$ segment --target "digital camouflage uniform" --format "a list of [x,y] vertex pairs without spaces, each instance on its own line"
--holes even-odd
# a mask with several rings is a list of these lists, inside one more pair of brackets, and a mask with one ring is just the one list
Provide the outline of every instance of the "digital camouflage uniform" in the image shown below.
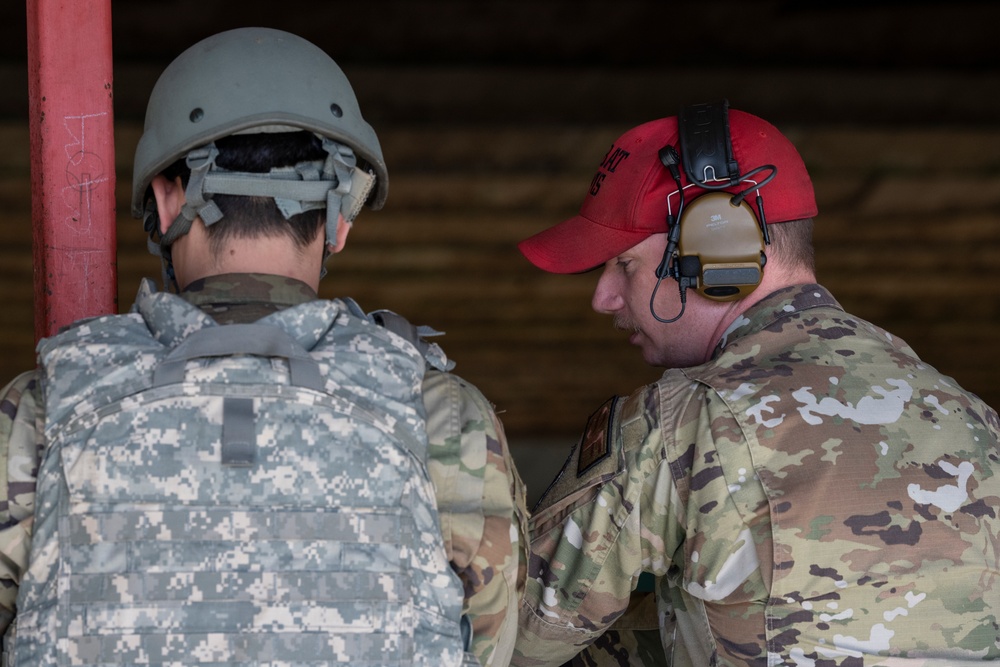
[[[525,515],[523,486],[516,474],[501,425],[493,409],[478,390],[453,374],[428,370],[423,384],[429,442],[428,467],[434,486],[448,556],[465,587],[465,610],[473,625],[473,651],[483,665],[507,663],[516,631],[516,604],[522,588]],[[20,375],[0,393],[0,587],[0,611],[4,628],[12,618],[18,582],[27,565],[34,508],[34,486],[42,445],[40,394],[35,372]],[[276,311],[317,298],[315,293],[301,282],[277,276],[250,274],[232,274],[200,280],[188,286],[182,296],[223,324],[251,322]]]
[[[963,665],[1000,660],[1000,471],[997,412],[919,359],[904,342],[873,325],[845,313],[827,291],[815,284],[781,289],[750,308],[731,325],[707,364],[667,371],[659,381],[607,403],[593,415],[583,437],[531,520],[531,556],[514,665],[559,665],[593,643],[576,661],[585,664],[632,664],[793,666],[797,667]],[[640,610],[620,620],[642,573],[651,573],[663,651],[649,648],[648,635],[629,629],[648,627],[653,601],[647,596],[632,601]]]

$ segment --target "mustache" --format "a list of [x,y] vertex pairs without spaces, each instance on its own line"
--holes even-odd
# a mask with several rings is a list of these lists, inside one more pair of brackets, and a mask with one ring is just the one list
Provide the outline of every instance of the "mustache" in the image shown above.
[[636,333],[640,331],[640,328],[638,324],[630,318],[624,315],[619,314],[614,317],[613,324],[616,329],[630,333]]

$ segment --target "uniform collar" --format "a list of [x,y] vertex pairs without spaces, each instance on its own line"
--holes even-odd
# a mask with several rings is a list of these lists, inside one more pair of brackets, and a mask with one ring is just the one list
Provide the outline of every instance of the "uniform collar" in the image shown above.
[[252,322],[268,315],[318,298],[315,290],[303,282],[283,276],[258,273],[230,273],[212,276],[194,281],[183,289],[178,295],[211,316],[221,324]]
[[713,359],[717,358],[725,348],[740,338],[768,329],[780,321],[794,314],[814,308],[829,307],[844,310],[827,289],[817,284],[803,284],[790,286],[773,292],[738,316],[723,334],[712,355]]

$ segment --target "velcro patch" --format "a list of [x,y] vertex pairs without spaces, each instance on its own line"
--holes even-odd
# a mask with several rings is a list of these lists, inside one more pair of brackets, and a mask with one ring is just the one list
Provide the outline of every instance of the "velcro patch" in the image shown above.
[[612,435],[611,422],[618,397],[614,396],[597,409],[590,417],[580,443],[580,447],[577,470],[578,478],[595,465],[609,456],[612,448],[611,439]]

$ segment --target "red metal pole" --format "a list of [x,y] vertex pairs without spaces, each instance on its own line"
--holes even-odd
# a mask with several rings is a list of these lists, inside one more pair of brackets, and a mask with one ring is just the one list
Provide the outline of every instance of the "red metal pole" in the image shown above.
[[30,147],[31,153],[33,238],[36,339],[49,335],[78,318],[116,312],[115,158],[114,154],[112,90],[111,0],[27,0]]

